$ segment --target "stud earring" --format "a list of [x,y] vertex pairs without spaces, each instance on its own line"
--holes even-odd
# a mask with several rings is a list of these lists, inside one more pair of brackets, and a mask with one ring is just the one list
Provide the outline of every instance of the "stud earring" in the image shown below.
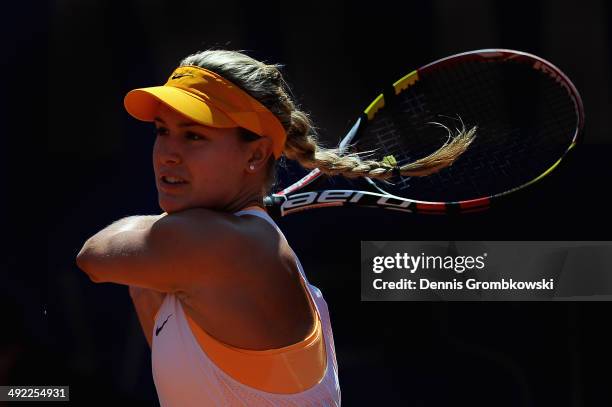
[[249,170],[254,170],[255,166],[252,164],[250,164],[249,168],[251,169]]

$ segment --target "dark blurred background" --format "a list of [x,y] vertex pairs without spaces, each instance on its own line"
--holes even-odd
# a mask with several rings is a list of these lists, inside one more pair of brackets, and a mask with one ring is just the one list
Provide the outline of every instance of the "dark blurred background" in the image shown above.
[[[519,406],[612,406],[609,384],[612,364],[612,335],[609,328],[612,305],[604,302],[562,303],[436,303],[360,301],[359,258],[360,240],[609,240],[610,209],[605,197],[612,173],[610,164],[612,95],[612,4],[603,0],[563,2],[548,0],[484,1],[323,2],[269,1],[119,1],[63,0],[5,15],[3,68],[26,62],[36,74],[31,81],[38,93],[34,101],[23,93],[10,107],[42,103],[41,88],[47,82],[47,156],[35,163],[41,181],[36,187],[20,184],[20,191],[38,197],[26,201],[47,214],[47,258],[30,249],[42,245],[40,226],[22,227],[14,217],[6,219],[14,231],[4,261],[1,308],[4,312],[0,349],[0,384],[39,385],[70,385],[72,405],[93,405],[124,401],[132,405],[158,406],[151,373],[150,353],[125,286],[92,283],[75,265],[75,257],[86,239],[115,220],[130,215],[159,213],[151,161],[153,126],[132,120],[123,109],[122,98],[132,88],[162,84],[183,56],[211,47],[239,49],[267,62],[285,64],[284,73],[302,107],[311,113],[326,146],[335,145],[381,89],[415,68],[453,53],[482,48],[504,47],[534,53],[554,63],[572,79],[585,101],[586,129],[583,143],[548,177],[489,212],[460,217],[405,215],[373,210],[313,210],[277,221],[301,260],[312,284],[320,288],[330,306],[344,406],[396,405],[419,406],[472,405]],[[23,199],[3,199],[2,210],[23,210]],[[10,150],[10,162],[26,172],[20,151]],[[27,50],[29,46],[44,46],[49,58],[44,61]],[[21,124],[6,117],[11,134],[22,135]],[[8,90],[17,89],[17,77],[5,76]],[[36,136],[25,143],[41,144]]]

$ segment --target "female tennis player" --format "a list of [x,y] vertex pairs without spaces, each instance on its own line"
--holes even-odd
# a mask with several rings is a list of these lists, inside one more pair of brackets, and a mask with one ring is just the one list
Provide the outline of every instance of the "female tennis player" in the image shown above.
[[[157,134],[153,150],[153,162],[159,205],[166,212],[157,216],[132,216],[116,221],[87,240],[77,257],[77,265],[95,282],[109,282],[127,285],[152,353],[152,371],[160,403],[164,407],[259,405],[272,406],[339,406],[341,398],[332,329],[327,305],[319,289],[309,283],[299,260],[262,203],[273,186],[279,158],[282,154],[308,168],[318,168],[331,175],[388,177],[393,167],[384,162],[362,161],[359,156],[319,146],[309,116],[298,109],[277,65],[268,65],[237,51],[207,50],[186,57],[164,85],[131,90],[124,99],[125,109],[138,120],[154,122]],[[421,175],[432,171],[417,166],[411,169]]]

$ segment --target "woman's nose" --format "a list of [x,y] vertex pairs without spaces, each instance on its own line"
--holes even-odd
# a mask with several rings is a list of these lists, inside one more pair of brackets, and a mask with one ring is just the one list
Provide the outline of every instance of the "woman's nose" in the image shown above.
[[178,164],[182,161],[180,152],[175,147],[168,145],[164,146],[159,146],[156,152],[158,160],[162,163],[166,165]]
[[182,160],[180,152],[179,152],[171,147],[159,147],[155,149],[154,148],[154,152],[153,156],[154,160],[161,164],[166,165],[173,165],[180,164]]
[[163,156],[162,161],[165,164],[179,164],[181,160],[179,155],[176,153],[168,153]]

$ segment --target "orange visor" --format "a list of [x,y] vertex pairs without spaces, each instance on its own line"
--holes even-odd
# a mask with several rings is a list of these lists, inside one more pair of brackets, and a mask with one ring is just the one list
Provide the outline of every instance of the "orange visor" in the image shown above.
[[162,102],[192,120],[203,125],[219,128],[241,127],[261,136],[271,138],[273,143],[273,152],[276,159],[280,157],[284,149],[286,138],[286,132],[277,117],[258,101],[237,86],[215,73],[203,68],[195,66],[182,66],[175,69],[163,86],[150,87],[135,89],[127,93],[124,99],[124,105],[129,114],[142,121],[153,121],[157,113],[158,103]]

